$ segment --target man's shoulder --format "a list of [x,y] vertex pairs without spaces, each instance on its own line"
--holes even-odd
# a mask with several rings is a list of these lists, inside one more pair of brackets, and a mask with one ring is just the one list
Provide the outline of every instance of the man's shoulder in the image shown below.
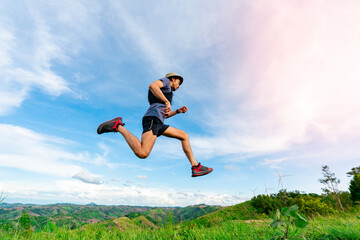
[[160,79],[163,83],[163,88],[168,89],[172,90],[171,89],[170,80],[167,78],[160,78],[159,81]]
[[160,78],[159,80],[163,82],[169,82],[171,81],[167,78]]

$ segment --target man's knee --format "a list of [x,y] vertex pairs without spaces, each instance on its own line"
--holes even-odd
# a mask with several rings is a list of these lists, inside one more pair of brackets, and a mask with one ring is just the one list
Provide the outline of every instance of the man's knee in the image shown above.
[[141,159],[145,159],[149,156],[150,152],[144,151],[138,151],[140,152],[135,152],[135,155]]
[[188,140],[189,138],[188,134],[184,131],[181,131],[180,138],[182,140]]

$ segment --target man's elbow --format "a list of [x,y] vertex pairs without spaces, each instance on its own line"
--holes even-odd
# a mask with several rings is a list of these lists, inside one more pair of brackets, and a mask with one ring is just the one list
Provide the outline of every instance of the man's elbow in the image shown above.
[[160,88],[157,84],[153,82],[153,84],[152,82],[149,86],[149,89],[154,93],[155,90],[156,92],[156,89],[160,89]]
[[152,90],[153,90],[155,86],[154,85],[156,84],[152,83],[149,85],[149,89]]

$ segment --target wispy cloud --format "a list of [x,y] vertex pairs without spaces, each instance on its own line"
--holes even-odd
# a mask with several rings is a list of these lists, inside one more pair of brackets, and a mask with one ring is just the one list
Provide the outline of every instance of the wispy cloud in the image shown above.
[[[241,19],[246,21],[237,34],[228,36],[242,42],[241,46],[235,42],[227,48],[235,53],[229,61],[222,61],[218,76],[227,81],[219,81],[218,95],[222,97],[216,98],[216,111],[207,111],[206,122],[210,127],[216,126],[212,137],[198,137],[192,141],[198,149],[212,153],[256,153],[260,154],[278,152],[304,147],[320,152],[328,146],[338,144],[345,148],[350,137],[359,144],[360,115],[357,110],[360,106],[360,96],[357,91],[360,87],[360,71],[356,64],[360,54],[360,31],[355,22],[360,21],[357,11],[360,7],[356,0],[341,4],[334,2],[325,6],[323,1],[307,2],[281,2],[261,3],[256,1],[248,5],[248,11]],[[309,143],[316,144],[317,148],[312,148]]]
[[139,175],[138,174],[137,179],[142,180],[146,180],[148,177],[144,175]]
[[86,176],[83,174],[78,175],[76,174],[86,172],[86,169],[80,165],[82,163],[111,166],[105,158],[100,163],[98,159],[99,154],[93,155],[85,151],[74,153],[66,148],[72,145],[77,145],[73,141],[48,135],[37,133],[29,129],[8,124],[0,124],[0,140],[2,143],[0,147],[0,166],[24,170],[37,173],[63,177],[71,177],[75,175],[80,176]]
[[[150,5],[157,10],[151,11],[145,11],[146,7],[146,3],[139,1],[133,1],[129,3],[110,1],[111,9],[117,17],[116,21],[111,22],[118,29],[122,30],[117,32],[122,41],[127,40],[127,47],[130,48],[145,59],[151,64],[152,72],[156,72],[161,76],[170,71],[179,71],[185,74],[187,69],[198,65],[198,61],[202,63],[210,63],[204,70],[209,70],[213,67],[212,59],[207,59],[217,55],[219,46],[226,45],[226,37],[224,33],[233,28],[228,24],[224,24],[224,21],[229,21],[236,22],[236,17],[241,10],[241,3],[237,1],[232,1],[232,4],[224,4],[216,2],[208,2],[204,3],[196,2],[188,2],[174,3],[167,1],[159,1]],[[210,82],[212,78],[201,72],[192,71],[196,75],[189,76],[189,79],[199,76],[206,77],[206,81]],[[188,86],[202,85],[203,89],[205,86],[196,81],[191,81]],[[193,98],[206,93],[197,91]],[[195,94],[195,89],[189,88],[185,90]]]
[[142,23],[143,17],[139,22],[139,18],[135,18],[133,14],[129,14],[124,4],[116,1],[110,1],[116,12],[119,19],[123,20],[120,22],[122,27],[125,28],[126,34],[129,35],[133,43],[135,43],[142,53],[143,56],[147,57],[154,66],[157,71],[162,74],[168,69],[169,69],[171,64],[166,57],[163,46],[161,46],[160,42],[146,26]]
[[[0,9],[0,12],[3,17],[0,20],[0,40],[2,43],[0,47],[0,72],[2,77],[0,80],[1,85],[0,94],[0,115],[7,114],[20,105],[29,95],[31,91],[35,88],[39,89],[48,94],[54,96],[58,96],[65,93],[69,93],[76,97],[82,97],[80,93],[77,93],[71,88],[69,80],[64,78],[59,72],[54,70],[54,62],[61,63],[65,65],[71,63],[71,57],[75,55],[81,47],[81,39],[97,36],[95,24],[88,28],[79,28],[82,22],[85,26],[89,18],[86,11],[92,11],[85,8],[81,2],[68,2],[68,6],[63,5],[59,6],[50,4],[48,5],[39,4],[35,1],[25,1],[26,9],[20,8],[13,13],[13,3],[9,2],[4,4]],[[76,14],[72,15],[67,11],[61,11],[64,7]],[[16,21],[20,14],[25,20],[21,21]],[[17,14],[18,10],[22,13]],[[94,2],[94,10],[96,5]],[[54,14],[49,16],[50,13]]]
[[102,180],[96,177],[94,177],[89,174],[85,172],[80,172],[82,173],[78,173],[71,177],[77,179],[86,183],[95,184],[100,185],[98,184],[103,184],[103,181],[100,181]]
[[262,164],[260,165],[269,166],[270,168],[277,169],[282,168],[278,165],[281,163],[287,160],[286,158],[282,158],[280,159],[264,159],[264,161],[260,163]]
[[[31,54],[30,52],[31,57],[25,53],[21,53],[17,45],[20,44],[19,36],[15,34],[15,30],[5,27],[2,31],[1,40],[5,40],[0,50],[2,57],[0,68],[2,78],[1,99],[1,104],[0,114],[2,115],[8,112],[14,107],[18,107],[27,96],[30,90],[35,87],[39,88],[52,95],[57,96],[70,90],[66,81],[55,73],[50,70],[52,60],[60,58],[59,54],[60,50],[58,46],[52,41],[49,31],[45,25],[38,25],[34,35],[34,39],[40,39],[38,43],[32,47]],[[20,58],[20,54],[24,54],[22,58],[27,58],[22,62],[17,58]],[[17,59],[16,63],[13,59]]]
[[66,176],[70,177],[75,173],[84,171],[84,169],[78,165],[69,162],[69,160],[75,161],[81,157],[81,155],[75,154],[62,149],[58,145],[59,141],[66,141],[52,136],[48,136],[36,133],[28,129],[7,124],[0,124],[0,129],[1,133],[0,137],[2,143],[0,147],[0,165],[3,167],[10,167],[34,172],[59,176]]

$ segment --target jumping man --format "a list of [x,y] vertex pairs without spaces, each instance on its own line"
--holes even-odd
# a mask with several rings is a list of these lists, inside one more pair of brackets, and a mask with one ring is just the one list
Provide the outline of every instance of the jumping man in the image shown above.
[[149,85],[148,98],[150,105],[142,120],[143,130],[141,141],[125,128],[121,117],[118,117],[100,124],[97,130],[98,134],[109,132],[117,132],[121,133],[136,156],[143,159],[148,157],[154,145],[157,138],[162,135],[167,137],[179,139],[181,141],[183,150],[192,167],[192,177],[195,177],[205,175],[213,171],[213,169],[204,166],[197,162],[194,157],[191,148],[188,135],[187,133],[183,131],[164,124],[165,119],[181,113],[185,113],[188,109],[186,105],[174,111],[172,111],[171,105],[173,93],[175,91],[179,88],[183,81],[183,77],[173,72],[166,74],[165,78],[158,79]]

